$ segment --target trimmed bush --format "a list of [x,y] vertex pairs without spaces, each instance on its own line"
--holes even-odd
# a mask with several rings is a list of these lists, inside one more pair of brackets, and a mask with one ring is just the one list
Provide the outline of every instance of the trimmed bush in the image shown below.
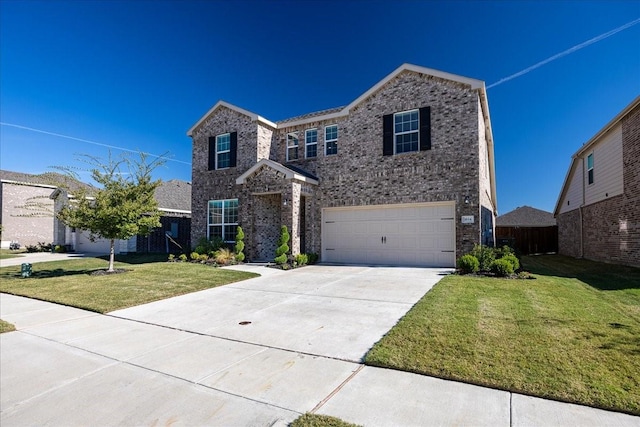
[[518,259],[512,252],[501,257],[500,259],[505,260],[511,263],[514,271],[518,270],[520,268],[520,264]]
[[175,255],[173,254],[169,254],[168,259],[169,262],[173,262],[177,261],[175,259]]
[[295,257],[295,261],[299,266],[303,266],[307,264],[308,264],[308,256],[305,254],[297,254]]
[[180,254],[178,257],[179,261],[184,262],[188,261],[187,260],[187,258],[186,254]]
[[195,252],[195,251],[190,254],[190,260],[193,261],[198,261],[200,256],[199,252]]
[[308,259],[308,264],[313,265],[314,263],[315,265],[318,260],[318,258],[319,258],[317,253],[309,253],[308,255],[307,253]]
[[243,262],[245,258],[245,256],[243,252],[245,245],[243,241],[245,235],[241,227],[239,226],[238,225],[235,241],[236,241],[235,248],[236,256],[236,260],[239,262]]
[[290,235],[289,235],[287,226],[283,225],[281,228],[281,234],[276,251],[276,256],[274,262],[281,265],[287,263],[287,253],[289,252],[289,248],[288,243],[290,239]]
[[470,254],[468,254],[463,256],[458,259],[457,266],[463,274],[467,274],[476,273],[479,269],[480,264],[477,258]]
[[514,269],[512,263],[505,259],[499,259],[493,261],[490,266],[490,271],[499,277],[506,277],[511,275],[514,273]]
[[474,249],[469,253],[474,256],[479,262],[479,269],[483,271],[489,271],[491,267],[491,263],[495,260],[495,250],[491,247],[479,245],[474,245]]

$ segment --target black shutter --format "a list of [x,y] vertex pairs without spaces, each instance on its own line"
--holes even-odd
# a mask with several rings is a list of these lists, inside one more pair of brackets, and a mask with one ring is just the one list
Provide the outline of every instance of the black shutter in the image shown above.
[[393,120],[393,114],[383,115],[383,155],[388,156],[393,155],[394,151],[394,143]]
[[209,149],[208,156],[209,154],[208,161],[208,170],[214,170],[215,168],[216,152],[216,137],[212,136],[213,137],[209,137]]
[[229,167],[236,167],[237,159],[237,132],[233,132],[231,133],[230,134],[230,163]]
[[430,107],[424,107],[419,109],[420,131],[419,138],[420,136],[420,151],[429,150],[431,149],[431,134],[430,111]]

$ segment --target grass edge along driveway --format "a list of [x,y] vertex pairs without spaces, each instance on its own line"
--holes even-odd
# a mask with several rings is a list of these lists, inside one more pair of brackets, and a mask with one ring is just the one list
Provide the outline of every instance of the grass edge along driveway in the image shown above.
[[96,270],[106,269],[109,261],[99,258],[83,258],[71,260],[47,262],[33,264],[33,275],[29,278],[20,278],[20,267],[3,267],[0,271],[0,292],[23,296],[66,305],[101,313],[107,313],[112,311],[236,282],[258,276],[258,274],[217,268],[200,264],[166,262],[166,255],[158,256],[129,255],[117,257],[115,268],[128,270],[124,273],[96,276],[90,274]]
[[403,319],[369,351],[365,359],[366,364],[423,374],[536,396],[640,415],[640,269],[609,265],[559,256],[542,256],[523,258],[524,268],[534,273],[536,280],[516,280],[452,275],[444,278],[411,309]]

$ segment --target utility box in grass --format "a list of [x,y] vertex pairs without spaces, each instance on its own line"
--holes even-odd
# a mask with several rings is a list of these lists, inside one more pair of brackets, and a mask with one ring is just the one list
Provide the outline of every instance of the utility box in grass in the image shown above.
[[21,274],[22,278],[27,278],[31,276],[32,272],[32,264],[28,263],[22,263],[21,266]]

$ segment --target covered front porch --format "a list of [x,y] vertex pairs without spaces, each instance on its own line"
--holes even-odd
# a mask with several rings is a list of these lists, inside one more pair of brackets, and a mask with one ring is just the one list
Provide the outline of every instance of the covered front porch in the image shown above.
[[248,260],[255,262],[273,261],[281,231],[281,226],[286,224],[291,238],[289,245],[291,254],[317,252],[320,244],[312,241],[316,220],[312,206],[315,189],[319,179],[301,169],[288,167],[268,159],[262,159],[237,179],[236,184],[242,186],[242,200],[239,212],[239,222],[245,233],[245,253]]

